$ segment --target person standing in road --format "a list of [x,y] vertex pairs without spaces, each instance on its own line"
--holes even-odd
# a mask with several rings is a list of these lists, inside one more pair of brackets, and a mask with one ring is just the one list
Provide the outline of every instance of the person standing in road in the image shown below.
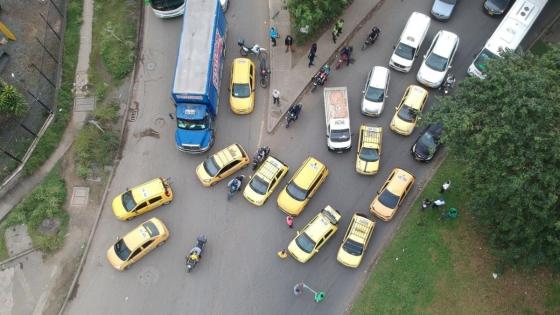
[[286,218],[286,222],[289,228],[293,228],[293,217],[290,215],[289,214]]
[[443,183],[441,188],[440,193],[444,193],[450,188],[451,182],[452,181],[448,180],[447,181]]
[[316,56],[317,48],[317,44],[315,43],[313,43],[311,47],[310,51],[308,55],[309,62],[308,67],[309,67],[315,64],[313,62]]
[[293,39],[291,35],[287,35],[285,39],[286,50],[285,52],[287,53],[289,49],[292,53],[294,51],[293,46],[292,48],[293,40]]
[[279,38],[279,34],[276,29],[275,27],[271,27],[269,32],[269,36],[270,36],[272,42],[272,46],[275,47],[276,45],[276,39]]
[[273,100],[273,104],[276,104],[281,105],[279,104],[280,100],[280,91],[278,89],[274,89],[272,93]]

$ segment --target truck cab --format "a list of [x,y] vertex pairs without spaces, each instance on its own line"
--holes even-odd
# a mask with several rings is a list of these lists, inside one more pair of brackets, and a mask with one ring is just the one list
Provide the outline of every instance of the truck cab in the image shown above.
[[176,109],[177,123],[176,135],[175,136],[177,149],[184,152],[198,153],[207,151],[212,145],[214,141],[214,134],[213,117],[206,111],[206,106],[197,104],[178,104]]

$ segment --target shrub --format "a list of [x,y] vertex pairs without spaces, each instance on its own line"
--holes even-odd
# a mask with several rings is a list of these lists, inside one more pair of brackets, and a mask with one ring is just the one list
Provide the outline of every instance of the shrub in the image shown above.
[[[292,20],[292,24],[294,28],[294,32],[297,42],[301,42],[307,40],[316,36],[319,32],[323,30],[326,25],[331,22],[341,14],[344,8],[348,6],[353,0],[289,0],[288,7]],[[308,27],[309,32],[306,34],[299,32],[300,28],[305,28]]]
[[103,132],[95,126],[91,124],[86,124],[79,132],[74,143],[78,175],[85,177],[91,175],[91,169],[95,166],[99,166],[113,163],[112,160],[119,144],[117,136],[108,130],[108,128],[104,128],[105,132]]
[[5,82],[0,82],[0,114],[2,115],[14,117],[22,117],[28,111],[29,107],[25,98],[13,85],[6,84]]

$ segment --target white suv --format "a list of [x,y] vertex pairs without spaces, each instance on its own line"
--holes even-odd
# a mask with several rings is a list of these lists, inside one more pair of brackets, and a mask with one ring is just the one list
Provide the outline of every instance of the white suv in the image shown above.
[[459,45],[459,38],[456,34],[442,30],[436,34],[420,68],[417,74],[417,80],[424,85],[434,88],[440,86],[445,78],[447,72],[451,67],[455,54]]
[[363,96],[361,107],[361,113],[367,116],[380,116],[383,110],[385,99],[389,96],[387,95],[390,78],[390,71],[384,67],[376,66],[369,72],[363,92],[362,90]]

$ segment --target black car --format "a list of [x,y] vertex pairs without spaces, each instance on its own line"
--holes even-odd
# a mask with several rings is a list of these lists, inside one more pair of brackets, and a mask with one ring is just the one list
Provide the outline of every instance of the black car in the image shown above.
[[433,124],[430,124],[428,127],[424,129],[411,148],[411,153],[415,160],[426,162],[431,161],[441,145],[440,140],[443,130],[443,124],[439,122]]
[[509,7],[510,5],[513,1],[509,0],[486,0],[483,5],[484,8],[486,12],[490,15],[500,15],[504,14]]

